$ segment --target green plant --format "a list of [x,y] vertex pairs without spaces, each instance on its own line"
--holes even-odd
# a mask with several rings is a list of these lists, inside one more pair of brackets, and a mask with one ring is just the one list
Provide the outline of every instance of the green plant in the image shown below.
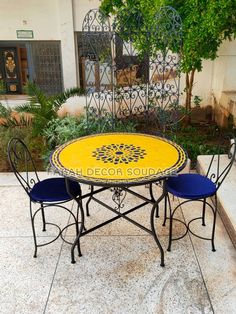
[[125,122],[117,119],[115,120],[108,114],[104,116],[99,117],[94,113],[87,116],[73,117],[69,116],[62,118],[55,118],[48,122],[44,131],[43,132],[47,145],[47,150],[42,157],[45,162],[48,163],[49,157],[53,149],[57,146],[63,144],[68,141],[85,135],[106,132],[135,132],[135,126],[134,122],[130,121]]
[[56,118],[49,121],[43,133],[49,148],[54,149],[55,147],[75,138],[76,138],[90,134],[93,134],[105,132],[124,132],[122,131],[131,132],[135,132],[135,124],[130,121],[124,122],[120,120],[113,121],[110,117],[106,116],[102,117],[92,116],[91,115],[86,118],[85,116],[75,117],[69,116],[62,118]]
[[75,95],[83,93],[83,90],[79,88],[74,88],[66,90],[64,93],[58,95],[52,96],[48,96],[38,87],[34,83],[28,82],[26,87],[27,89],[27,94],[31,97],[30,102],[19,106],[15,108],[16,111],[21,112],[26,112],[34,114],[33,123],[33,135],[42,135],[47,124],[52,119],[56,118],[56,111],[65,100],[73,95]]
[[2,104],[0,102],[0,117],[3,118],[7,118],[11,115],[12,111],[13,110],[9,107],[6,107]]
[[4,81],[5,80],[0,79],[0,96],[2,93],[2,95],[6,93],[6,85]]
[[219,146],[219,138],[223,138],[223,134],[221,134],[219,129],[214,126],[208,127],[205,129],[201,130],[201,126],[187,126],[180,129],[175,134],[169,134],[170,138],[175,142],[182,146],[186,151],[188,155],[191,160],[192,167],[195,168],[197,161],[197,155],[210,155],[218,153],[227,153],[228,147],[228,142],[223,141],[223,145]]
[[109,48],[105,48],[100,52],[99,57],[99,59],[101,63],[104,63],[110,61],[111,55],[111,49]]
[[7,147],[9,140],[13,137],[17,137],[23,140],[26,144],[30,151],[35,162],[36,166],[38,170],[43,170],[43,163],[41,157],[44,153],[46,151],[46,147],[44,142],[42,138],[40,137],[34,137],[32,134],[32,126],[19,127],[15,127],[7,128],[0,126],[0,167],[1,171],[11,171],[10,166],[8,163],[7,154]]
[[43,134],[46,139],[47,144],[49,148],[50,149],[54,149],[55,147],[75,138],[82,136],[87,134],[87,129],[85,123],[86,122],[84,117],[80,117],[80,118],[68,116],[64,118],[56,118],[49,121],[43,133]]
[[199,107],[201,102],[202,102],[202,98],[196,95],[195,94],[193,101],[194,105],[197,107]]
[[20,127],[27,126],[31,124],[31,119],[22,113],[19,113],[17,116],[15,113],[10,107],[7,107],[3,105],[0,103],[0,112],[1,126],[4,126],[5,128]]

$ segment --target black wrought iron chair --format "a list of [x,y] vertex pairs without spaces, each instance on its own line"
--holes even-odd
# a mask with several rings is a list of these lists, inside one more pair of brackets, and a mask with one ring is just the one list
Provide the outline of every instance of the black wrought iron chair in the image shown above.
[[[167,219],[170,219],[169,232],[169,240],[168,251],[171,251],[172,241],[182,239],[188,232],[201,239],[206,240],[210,240],[212,245],[212,251],[215,251],[215,246],[214,242],[217,210],[217,192],[230,170],[235,160],[236,150],[235,138],[231,143],[228,155],[229,160],[226,167],[222,170],[220,167],[220,162],[221,158],[220,153],[212,156],[206,176],[194,173],[181,174],[175,177],[172,177],[167,180],[165,186],[167,193],[165,201],[165,216],[163,225],[165,225]],[[184,222],[174,217],[177,209],[184,204],[194,201],[203,202],[202,213],[200,217],[192,218],[187,224]],[[200,219],[203,226],[206,226],[205,220],[206,204],[211,208],[213,215],[211,237],[207,238],[201,235],[194,233],[190,228],[190,224],[194,221]],[[178,221],[182,223],[186,226],[186,232],[182,235],[176,238],[173,238],[172,233],[173,221]],[[176,196],[185,200],[181,202],[172,210],[169,194]],[[170,216],[166,218],[166,209],[169,204]],[[210,197],[214,197],[213,205],[206,200]]]
[[[34,252],[34,257],[37,257],[37,248],[43,246],[50,244],[59,238],[59,235],[66,243],[72,244],[64,239],[62,234],[65,229],[74,224],[76,229],[76,234],[79,234],[79,224],[78,220],[79,208],[78,206],[76,214],[64,206],[63,204],[81,195],[81,190],[80,185],[76,182],[68,180],[65,183],[65,179],[61,177],[51,178],[45,179],[41,181],[38,176],[33,159],[27,147],[23,141],[17,138],[12,138],[8,144],[8,159],[13,172],[30,199],[30,213],[33,235],[35,249]],[[45,218],[45,208],[51,207],[55,206],[58,208],[65,209],[74,218],[74,222],[66,226],[62,230],[57,224],[53,223],[47,222]],[[55,238],[49,242],[38,244],[36,232],[35,219],[36,215],[41,212],[42,218],[42,231],[46,231],[46,225],[53,225],[57,227],[59,232]],[[32,203],[38,204],[40,208],[33,209]],[[19,170],[24,170],[24,172],[20,172]]]

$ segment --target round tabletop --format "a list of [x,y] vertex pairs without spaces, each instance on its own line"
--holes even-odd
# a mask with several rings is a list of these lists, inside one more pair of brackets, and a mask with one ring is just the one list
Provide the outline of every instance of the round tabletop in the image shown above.
[[136,185],[154,182],[178,172],[185,166],[187,160],[187,156],[184,150],[177,144],[164,138],[150,135],[134,133],[103,133],[79,138],[66,143],[55,150],[51,156],[50,160],[52,167],[63,176],[78,180],[80,182],[95,185],[119,186]]

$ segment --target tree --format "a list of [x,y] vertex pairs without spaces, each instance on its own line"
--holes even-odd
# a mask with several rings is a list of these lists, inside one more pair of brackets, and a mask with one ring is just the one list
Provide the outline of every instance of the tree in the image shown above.
[[[116,18],[130,20],[131,22],[131,27],[135,27],[135,22],[134,15],[137,13],[142,16],[143,25],[148,25],[153,26],[154,20],[154,15],[159,8],[164,5],[171,6],[177,10],[182,18],[183,28],[183,43],[181,51],[182,62],[181,69],[186,75],[186,82],[185,91],[186,95],[185,102],[185,110],[191,111],[192,93],[195,73],[202,70],[202,61],[207,59],[214,60],[217,56],[218,48],[225,39],[231,39],[235,38],[236,32],[236,1],[234,0],[171,0],[103,0],[100,7],[101,11],[106,15],[113,14]],[[140,39],[142,36],[142,28],[140,28]],[[187,122],[190,122],[190,116],[188,116]],[[158,41],[155,42],[158,46]]]

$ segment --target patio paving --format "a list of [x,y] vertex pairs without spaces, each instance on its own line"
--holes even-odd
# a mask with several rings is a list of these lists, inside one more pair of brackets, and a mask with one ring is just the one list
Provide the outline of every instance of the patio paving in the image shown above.
[[[163,203],[160,207],[161,218],[155,220],[159,238],[165,250],[165,268],[160,267],[160,255],[153,238],[134,226],[123,220],[119,220],[82,238],[81,243],[83,258],[76,257],[76,264],[70,264],[70,246],[59,239],[52,244],[38,249],[38,258],[33,259],[33,243],[28,206],[28,198],[15,180],[12,174],[0,174],[0,203],[1,217],[0,240],[0,313],[123,313],[165,313],[225,313],[230,314],[236,313],[236,252],[219,217],[217,222],[216,235],[216,252],[212,252],[210,242],[201,240],[187,235],[183,240],[173,242],[171,253],[166,251],[168,240],[168,227],[162,227],[163,213]],[[91,202],[91,216],[86,219],[86,227],[91,226],[113,215],[98,204]],[[60,221],[60,225],[65,225],[70,219],[67,213],[52,209],[46,213],[46,220]],[[199,206],[194,203],[178,212],[179,217],[189,220],[199,210]],[[147,221],[148,227],[150,206],[129,215],[143,223]],[[48,228],[47,232],[40,234],[40,239],[45,242],[54,235],[54,228]],[[133,206],[140,202],[131,195],[127,195],[125,206]],[[108,204],[112,204],[111,192],[105,191],[100,197]],[[73,240],[75,231],[71,228],[66,231],[66,239]],[[176,235],[181,234],[183,227],[179,224],[173,229]],[[142,186],[134,189],[142,193],[148,193],[148,189]],[[201,231],[203,227],[195,225],[195,230]],[[47,177],[47,173],[41,173],[41,177]],[[68,206],[75,206],[71,201]],[[83,186],[84,191],[88,188]],[[155,193],[159,192],[157,187]],[[208,231],[206,226],[204,232]]]

